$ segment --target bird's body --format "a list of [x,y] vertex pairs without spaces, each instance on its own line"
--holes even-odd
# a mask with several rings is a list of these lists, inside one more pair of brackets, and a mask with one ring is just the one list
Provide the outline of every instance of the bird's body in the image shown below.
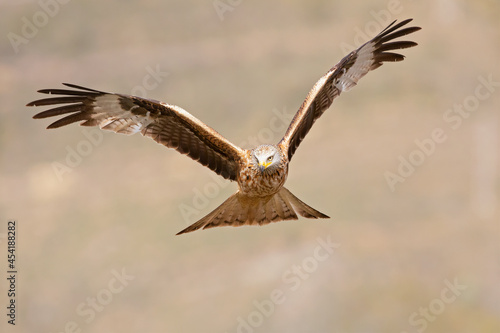
[[70,84],[65,85],[75,89],[45,89],[38,92],[63,96],[36,100],[27,105],[32,106],[66,104],[37,114],[33,118],[42,118],[70,114],[53,123],[47,128],[55,128],[77,122],[84,126],[98,126],[103,129],[129,135],[139,132],[161,144],[187,155],[227,179],[237,182],[239,189],[216,209],[195,223],[178,233],[180,234],[203,228],[229,225],[233,226],[259,224],[260,225],[278,221],[296,219],[298,214],[307,218],[325,218],[329,217],[312,208],[297,198],[284,187],[288,175],[289,163],[295,151],[316,120],[329,108],[335,98],[342,92],[356,85],[357,81],[369,71],[377,68],[387,61],[400,61],[404,59],[402,55],[386,51],[411,47],[418,44],[408,41],[391,41],[421,29],[417,27],[400,28],[409,23],[411,19],[396,24],[392,23],[378,35],[345,57],[333,67],[314,85],[296,114],[281,141],[275,145],[262,145],[248,150],[238,147],[186,111],[177,106],[129,95],[109,93]]
[[284,184],[288,174],[288,161],[287,157],[279,147],[274,145],[262,145],[251,150],[247,150],[244,156],[244,160],[240,165],[238,172],[237,180],[240,192],[252,197],[260,197],[274,194],[279,191]]

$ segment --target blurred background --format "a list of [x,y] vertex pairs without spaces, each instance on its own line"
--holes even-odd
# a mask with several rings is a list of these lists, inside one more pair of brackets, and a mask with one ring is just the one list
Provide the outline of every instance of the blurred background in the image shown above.
[[[17,219],[17,315],[15,329],[2,314],[3,328],[24,332],[500,332],[499,244],[500,198],[500,73],[498,62],[500,51],[500,4],[493,0],[463,1],[226,1],[52,1],[1,1],[0,28],[4,37],[0,45],[0,222],[3,314],[8,301],[5,283],[7,256],[6,232],[8,219]],[[379,32],[392,20],[409,18],[424,29],[408,37],[420,46],[402,51],[406,61],[386,65],[364,77],[355,88],[341,96],[314,126],[292,160],[287,186],[297,197],[332,218],[320,221],[303,219],[260,227],[216,228],[175,237],[176,233],[210,212],[236,190],[236,184],[223,180],[201,165],[140,135],[128,137],[75,125],[48,131],[49,120],[33,120],[32,115],[47,108],[26,108],[25,103],[43,97],[35,90],[61,87],[63,81],[111,92],[131,93],[179,105],[235,143],[250,149],[254,144],[277,143],[312,85],[350,50]]]

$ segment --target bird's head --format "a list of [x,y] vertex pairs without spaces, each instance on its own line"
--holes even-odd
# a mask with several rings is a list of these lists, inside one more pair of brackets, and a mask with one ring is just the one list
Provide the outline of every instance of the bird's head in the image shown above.
[[271,172],[277,168],[280,164],[281,160],[281,156],[280,152],[277,147],[270,145],[261,145],[253,150],[252,153],[254,159],[254,163],[258,169],[262,172]]

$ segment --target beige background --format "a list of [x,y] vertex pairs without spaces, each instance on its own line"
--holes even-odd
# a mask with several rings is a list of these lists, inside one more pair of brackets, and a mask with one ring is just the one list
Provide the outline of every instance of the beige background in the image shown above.
[[[0,192],[2,308],[7,304],[4,275],[6,260],[6,224],[9,218],[18,220],[18,311],[15,332],[451,332],[498,332],[500,328],[499,248],[500,186],[500,86],[484,87],[478,77],[499,82],[500,7],[497,1],[265,1],[151,1],[72,1],[43,9],[36,1],[1,2],[0,85]],[[48,120],[33,121],[31,117],[42,109],[24,108],[25,103],[41,97],[36,89],[61,87],[60,82],[69,82],[107,91],[145,93],[149,97],[181,106],[236,143],[267,140],[275,144],[285,131],[285,121],[276,114],[292,116],[315,81],[343,57],[346,45],[354,46],[364,33],[373,36],[387,21],[412,17],[423,30],[411,36],[420,46],[405,51],[405,62],[386,65],[365,77],[352,91],[342,95],[312,129],[292,160],[287,187],[307,204],[333,217],[329,220],[283,222],[264,227],[218,228],[175,237],[176,233],[209,212],[235,191],[237,185],[217,179],[212,172],[187,158],[138,135],[134,137],[90,131],[93,144],[78,125],[47,132]],[[420,164],[391,190],[384,176],[388,172],[397,173],[400,161],[411,157]],[[415,140],[427,143],[436,129],[443,132],[430,155],[420,154]],[[466,103],[471,111],[464,117],[446,113]],[[331,254],[319,246],[328,240],[338,245]],[[82,153],[68,166],[68,150]],[[22,27],[36,19],[40,27],[35,31]],[[22,37],[27,39],[18,45],[9,41],[14,34]],[[2,309],[1,325],[11,328]],[[62,176],[53,166],[67,165]],[[116,279],[123,269],[129,280]],[[215,5],[229,5],[218,14]],[[156,80],[148,75],[159,70]]]

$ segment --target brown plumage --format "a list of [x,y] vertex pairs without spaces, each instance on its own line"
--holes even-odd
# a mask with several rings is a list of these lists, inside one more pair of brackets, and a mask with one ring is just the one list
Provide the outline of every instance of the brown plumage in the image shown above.
[[74,89],[43,89],[38,92],[62,96],[31,101],[27,106],[62,105],[36,114],[35,119],[64,115],[64,117],[50,124],[47,128],[56,128],[76,122],[83,126],[98,126],[103,129],[129,135],[139,132],[161,144],[187,155],[227,179],[238,182],[239,190],[213,211],[178,234],[189,232],[202,228],[230,225],[235,226],[256,224],[261,225],[277,221],[297,219],[297,213],[307,218],[329,218],[302,202],[283,186],[288,174],[288,165],[295,151],[316,120],[328,109],[336,97],[353,86],[368,72],[381,66],[383,62],[404,60],[404,55],[387,51],[408,48],[418,44],[411,41],[391,41],[397,38],[418,31],[419,27],[403,27],[412,20],[408,19],[397,24],[392,23],[378,35],[345,57],[317,81],[293,119],[281,141],[276,145],[262,145],[250,150],[243,149],[233,144],[211,128],[178,106],[167,104],[158,101],[128,95],[104,92],[71,84],[63,84]]

